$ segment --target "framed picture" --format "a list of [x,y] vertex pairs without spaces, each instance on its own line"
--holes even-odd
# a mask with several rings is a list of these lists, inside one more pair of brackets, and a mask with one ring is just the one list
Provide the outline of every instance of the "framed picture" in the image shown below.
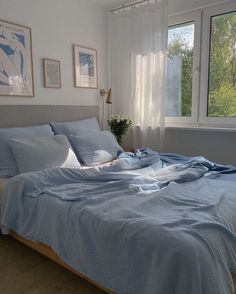
[[44,87],[49,88],[61,88],[61,81],[60,64],[60,60],[46,59],[47,58],[43,59],[44,80]]
[[33,68],[32,59],[32,52],[31,29],[27,27],[20,25],[1,20],[0,21],[0,95],[9,96],[34,96]]
[[97,88],[98,86],[97,61],[97,51],[94,49],[84,47],[77,45],[73,45],[74,63],[75,86],[75,87],[86,88]]

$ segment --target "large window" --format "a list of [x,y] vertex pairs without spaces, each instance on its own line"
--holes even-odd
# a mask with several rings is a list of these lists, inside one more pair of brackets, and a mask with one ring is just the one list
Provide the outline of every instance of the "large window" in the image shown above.
[[236,12],[233,12],[211,17],[211,31],[210,54],[209,78],[208,99],[208,116],[213,117],[236,117]]
[[192,83],[193,61],[194,35],[194,22],[188,23],[170,27],[168,33],[168,51],[167,84],[172,86],[167,88],[166,117],[191,117],[192,113]]
[[167,123],[195,123],[197,119],[197,109],[199,86],[200,47],[199,47],[201,34],[200,36],[201,13],[199,12],[189,13],[185,15],[180,15],[177,17],[171,17],[169,21],[168,37],[167,66],[167,83],[166,116]]
[[194,126],[225,127],[232,127],[236,128],[236,1],[224,4],[208,7],[193,13],[189,12],[175,17],[171,17],[169,22],[168,39],[167,88],[166,111],[166,123],[175,126],[186,124]]

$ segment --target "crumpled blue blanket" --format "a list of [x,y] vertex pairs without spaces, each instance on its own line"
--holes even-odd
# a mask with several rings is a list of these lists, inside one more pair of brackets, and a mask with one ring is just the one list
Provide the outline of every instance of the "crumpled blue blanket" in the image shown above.
[[189,158],[173,154],[158,154],[146,148],[133,153],[121,153],[116,161],[108,167],[92,168],[87,170],[51,169],[38,172],[22,174],[12,179],[6,188],[2,209],[1,229],[6,235],[10,229],[33,241],[39,241],[51,246],[62,259],[75,269],[100,284],[118,293],[125,294],[226,294],[233,293],[233,285],[230,271],[236,270],[236,171],[233,167],[214,164],[202,157]]

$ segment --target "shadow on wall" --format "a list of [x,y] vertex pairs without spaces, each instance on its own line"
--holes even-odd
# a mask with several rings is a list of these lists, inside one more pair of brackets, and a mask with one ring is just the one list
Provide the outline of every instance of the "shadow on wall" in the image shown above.
[[169,152],[179,153],[188,156],[192,156],[201,155],[215,162],[226,164],[236,165],[236,158],[235,154],[236,146],[236,132],[225,131],[207,130],[195,130],[173,129],[166,129],[164,151]]

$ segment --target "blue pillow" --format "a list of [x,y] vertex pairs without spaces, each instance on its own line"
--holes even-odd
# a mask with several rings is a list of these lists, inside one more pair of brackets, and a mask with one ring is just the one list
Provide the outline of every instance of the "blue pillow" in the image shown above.
[[[71,133],[76,134],[77,134],[77,128],[80,129],[80,127],[87,128],[91,130],[101,131],[100,130],[100,129],[97,119],[94,117],[91,118],[78,121],[70,122],[52,122],[50,123],[53,130],[56,135],[63,135],[67,136],[68,139],[70,139],[69,137]],[[78,129],[78,134],[80,134],[80,132]]]
[[72,146],[72,147],[74,150],[79,161],[81,162],[83,161],[79,156],[76,146],[74,146],[74,143],[71,137],[71,135],[78,136],[85,136],[89,134],[91,136],[96,136],[97,133],[100,132],[102,132],[96,128],[97,129],[85,127],[81,125],[75,125],[77,126],[72,125],[68,127],[67,131],[68,131],[67,135],[68,139]]
[[0,129],[0,177],[11,177],[16,176],[18,172],[15,160],[7,143],[8,140],[11,139],[34,138],[39,137],[50,136],[54,136],[54,134],[51,129],[50,125],[39,125],[41,126],[36,126],[20,128],[6,128]]
[[67,138],[63,135],[59,135],[55,136],[30,139],[14,139],[7,141],[11,149],[16,161],[18,169],[20,173],[29,172],[52,168],[58,167],[65,168],[80,168],[80,164],[77,159]]
[[70,135],[71,141],[73,145],[76,155],[88,166],[94,166],[106,162],[110,161],[116,158],[119,151],[123,151],[124,150],[120,147],[112,133],[105,131],[93,131],[83,135],[75,136],[77,135]]

